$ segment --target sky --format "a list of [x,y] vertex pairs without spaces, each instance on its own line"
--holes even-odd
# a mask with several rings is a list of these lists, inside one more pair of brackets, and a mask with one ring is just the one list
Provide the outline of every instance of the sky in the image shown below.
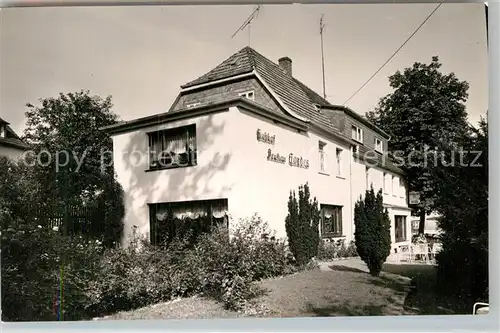
[[[319,19],[324,13],[324,51],[327,100],[335,104],[343,104],[401,45],[438,4],[332,4],[328,5],[264,5],[250,28],[230,38],[252,12],[256,6],[161,6],[124,7],[12,8],[0,10],[0,116],[10,123],[13,129],[21,134],[25,126],[26,102],[38,105],[40,98],[87,89],[93,94],[113,97],[114,111],[123,121],[165,112],[179,93],[181,85],[202,75],[242,48],[248,45],[275,62],[285,55],[292,59],[294,76],[322,95],[321,49],[319,30]],[[436,54],[443,64],[441,70],[446,73],[452,72],[470,84],[467,106],[470,122],[474,124],[486,113],[488,105],[488,62],[484,4],[443,4],[394,58],[346,105],[361,114],[374,108],[381,97],[391,92],[388,81],[390,75],[417,62],[429,63]]]

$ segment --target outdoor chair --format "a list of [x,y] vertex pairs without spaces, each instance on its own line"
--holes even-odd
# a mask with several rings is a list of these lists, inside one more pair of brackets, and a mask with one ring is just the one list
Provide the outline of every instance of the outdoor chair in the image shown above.
[[398,247],[398,260],[400,263],[404,261],[409,263],[413,261],[413,255],[411,246],[405,245],[403,245]]
[[436,255],[442,250],[442,244],[437,242],[433,244],[431,249],[431,253],[433,261],[437,260],[436,259]]
[[490,313],[489,312],[489,305],[488,303],[478,302],[474,304],[473,309],[473,315],[486,314]]
[[419,259],[425,262],[425,263],[429,263],[429,248],[427,243],[422,243],[418,244],[414,244],[411,246],[413,250],[413,254],[415,257],[418,256],[421,258]]

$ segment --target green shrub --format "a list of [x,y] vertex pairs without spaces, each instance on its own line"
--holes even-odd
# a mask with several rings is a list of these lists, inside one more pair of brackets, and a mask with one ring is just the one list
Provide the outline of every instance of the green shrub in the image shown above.
[[89,282],[95,279],[98,269],[97,264],[102,251],[101,243],[94,241],[88,241],[83,238],[71,238],[63,236],[57,229],[44,227],[44,221],[37,216],[37,207],[46,199],[39,195],[36,182],[33,183],[32,174],[26,165],[22,164],[17,165],[4,157],[0,157],[0,213],[1,237],[2,319],[6,321],[56,320],[60,309],[61,319],[79,319],[86,318],[87,301],[85,289]]
[[131,309],[169,300],[175,297],[186,297],[200,293],[224,303],[226,308],[234,310],[243,309],[249,300],[261,292],[252,282],[265,278],[286,274],[292,272],[287,263],[286,251],[283,242],[274,240],[267,224],[256,215],[251,218],[242,220],[236,226],[230,238],[226,227],[216,227],[210,234],[200,234],[194,247],[189,241],[191,236],[187,233],[183,239],[177,239],[165,246],[139,245],[140,240],[134,237],[129,248],[108,250],[101,262],[101,274],[91,285],[89,292],[92,297],[91,312],[100,315]]
[[293,254],[298,265],[302,266],[308,263],[310,259],[318,255],[319,233],[319,228],[320,212],[316,198],[311,199],[309,187],[307,183],[299,187],[298,194],[298,201],[294,191],[290,192],[288,204],[288,214],[285,220],[286,231],[288,239],[288,243],[290,250]]
[[349,258],[358,256],[356,249],[355,242],[351,241],[347,247],[345,244],[345,240],[340,239],[336,241],[332,240],[327,242],[327,241],[322,240],[319,245],[318,252],[318,259],[328,261],[337,258]]
[[390,235],[390,221],[387,210],[384,210],[383,203],[383,198],[381,189],[376,196],[373,187],[366,192],[364,200],[361,198],[355,205],[354,215],[355,229],[355,245],[360,258],[366,263],[371,274],[377,276],[380,274],[383,264],[390,253],[391,242]]

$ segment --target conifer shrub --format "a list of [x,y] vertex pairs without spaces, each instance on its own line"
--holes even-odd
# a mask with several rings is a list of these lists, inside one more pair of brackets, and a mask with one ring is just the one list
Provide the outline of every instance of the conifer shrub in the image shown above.
[[305,266],[310,260],[318,255],[319,237],[319,230],[320,212],[316,198],[311,199],[310,189],[307,182],[305,185],[299,186],[297,199],[295,191],[291,191],[288,202],[288,214],[285,220],[285,226],[288,239],[289,248],[293,255],[298,266]]
[[355,243],[357,251],[360,257],[367,265],[371,275],[376,276],[380,274],[383,264],[390,253],[391,242],[390,235],[390,220],[387,210],[384,211],[382,191],[379,191],[376,195],[372,187],[370,190],[366,191],[365,198],[360,198],[355,205],[354,215],[355,229]]

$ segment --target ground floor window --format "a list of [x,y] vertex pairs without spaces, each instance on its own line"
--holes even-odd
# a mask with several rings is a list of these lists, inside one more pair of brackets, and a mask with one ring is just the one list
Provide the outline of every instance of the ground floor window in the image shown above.
[[407,240],[406,237],[406,227],[407,229],[406,220],[406,216],[396,215],[395,216],[395,242],[402,242]]
[[329,237],[342,236],[342,206],[330,205],[324,204],[320,204],[321,216],[321,233],[322,237]]
[[198,236],[209,231],[215,226],[224,226],[228,227],[228,216],[227,212],[228,206],[228,199],[213,199],[215,200],[191,201],[149,204],[150,214],[150,239],[151,243],[156,245],[169,243],[176,237],[183,237],[191,233],[190,239],[194,242]]

